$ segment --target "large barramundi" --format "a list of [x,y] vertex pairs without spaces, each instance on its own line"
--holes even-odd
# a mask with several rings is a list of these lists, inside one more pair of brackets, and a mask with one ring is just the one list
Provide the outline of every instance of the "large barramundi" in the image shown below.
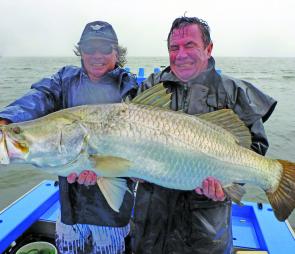
[[227,192],[238,202],[242,195],[241,187],[235,183],[249,183],[261,187],[266,193],[278,220],[285,220],[295,208],[295,163],[263,157],[250,150],[251,138],[248,129],[232,110],[222,110],[198,116],[194,116],[166,109],[170,99],[162,85],[158,85],[148,90],[130,103],[81,106],[62,110],[32,121],[11,124],[0,127],[0,160],[2,164],[15,163],[19,162],[32,164],[39,168],[51,171],[56,174],[65,176],[74,171],[78,173],[85,169],[93,169],[99,177],[97,182],[107,201],[114,210],[118,211],[127,188],[125,180],[117,177],[130,177],[139,178],[169,188],[184,190],[192,190],[201,184],[202,180],[208,176],[219,178]]

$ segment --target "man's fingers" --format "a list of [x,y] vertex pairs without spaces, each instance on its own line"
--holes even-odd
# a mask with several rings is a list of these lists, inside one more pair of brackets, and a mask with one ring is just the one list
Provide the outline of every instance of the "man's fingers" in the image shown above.
[[83,184],[87,186],[92,185],[94,185],[96,183],[97,177],[96,173],[90,170],[84,170],[79,176],[78,178],[78,182],[79,184]]
[[208,197],[214,200],[215,202],[216,200],[215,185],[215,179],[211,178],[213,177],[208,177],[207,182],[208,180]]
[[202,188],[199,187],[198,186],[195,190],[196,193],[200,195],[204,195],[203,194]]
[[11,121],[6,119],[0,119],[0,125],[9,125],[7,124],[11,123]]
[[92,175],[91,173],[92,176],[91,181],[91,185],[95,185],[97,182],[97,176],[95,172],[91,171]]
[[89,172],[85,180],[84,184],[88,186],[89,185],[94,185],[96,182],[97,177],[95,173],[93,171],[89,171]]
[[205,179],[202,183],[202,187],[203,195],[207,196],[208,198],[209,196],[209,183],[208,179]]
[[76,182],[77,178],[78,177],[76,173],[72,173],[68,175],[67,178],[67,182],[71,184],[75,182]]
[[68,183],[73,183],[77,181],[79,184],[83,184],[87,186],[90,185],[94,185],[96,183],[97,177],[96,173],[92,171],[88,170],[84,170],[79,176],[75,173],[72,173],[67,176],[67,179]]
[[202,188],[199,189],[201,190],[196,191],[197,189],[195,191],[199,194],[200,194],[202,190],[202,194],[211,199],[214,201],[222,201],[225,199],[225,195],[220,182],[216,178],[212,177],[208,177],[202,181]]
[[216,193],[215,195],[217,200],[220,201],[224,201],[225,199],[225,194],[219,181],[215,181],[215,193]]
[[143,179],[137,178],[129,178],[134,182],[144,183],[145,181]]
[[79,175],[77,183],[78,182],[80,184],[84,184],[88,175],[89,170],[88,172],[88,170],[85,170]]

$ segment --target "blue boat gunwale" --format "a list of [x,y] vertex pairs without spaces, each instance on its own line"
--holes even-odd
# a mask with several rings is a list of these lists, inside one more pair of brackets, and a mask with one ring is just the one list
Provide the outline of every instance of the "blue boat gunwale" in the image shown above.
[[54,202],[59,199],[58,186],[56,186],[54,181],[49,180],[45,180],[40,183],[0,212],[0,254],[14,241],[20,236],[35,222],[52,206]]
[[[262,209],[259,209],[256,203],[250,202],[245,202],[243,207],[233,204],[232,220],[233,224],[234,246],[239,249],[248,249],[260,251],[266,251],[271,254],[281,253],[283,244],[285,253],[293,253],[292,250],[295,250],[295,239],[293,230],[288,222],[280,222],[276,220],[269,204],[263,204]],[[44,180],[6,208],[0,212],[0,253],[4,252],[10,245],[14,241],[19,237],[32,225],[38,221],[55,222],[59,212],[59,198],[58,187],[53,180]],[[272,234],[273,231],[280,236]]]

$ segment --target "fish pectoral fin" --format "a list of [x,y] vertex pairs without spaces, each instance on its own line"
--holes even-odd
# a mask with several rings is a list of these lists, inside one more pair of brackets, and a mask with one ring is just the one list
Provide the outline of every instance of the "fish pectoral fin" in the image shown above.
[[91,155],[90,154],[89,159],[91,162],[94,169],[98,171],[100,176],[101,175],[107,177],[118,177],[125,176],[124,174],[133,164],[132,162],[126,159],[119,157],[108,155]]
[[115,211],[118,212],[122,204],[124,197],[126,191],[127,191],[132,194],[127,185],[127,181],[125,179],[119,178],[109,178],[101,177],[97,179],[97,184],[110,207]]
[[233,202],[237,203],[239,205],[243,205],[243,203],[241,201],[242,198],[246,192],[244,188],[239,184],[234,183],[230,185],[228,185],[223,187],[223,189],[227,196],[229,196]]

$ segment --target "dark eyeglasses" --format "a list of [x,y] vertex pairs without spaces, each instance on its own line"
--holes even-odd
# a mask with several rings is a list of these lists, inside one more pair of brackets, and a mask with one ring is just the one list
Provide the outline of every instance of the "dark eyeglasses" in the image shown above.
[[88,54],[95,54],[93,53],[98,52],[105,55],[111,54],[113,50],[114,49],[112,45],[108,44],[106,45],[100,45],[96,46],[90,45],[81,45],[80,48],[83,53]]

